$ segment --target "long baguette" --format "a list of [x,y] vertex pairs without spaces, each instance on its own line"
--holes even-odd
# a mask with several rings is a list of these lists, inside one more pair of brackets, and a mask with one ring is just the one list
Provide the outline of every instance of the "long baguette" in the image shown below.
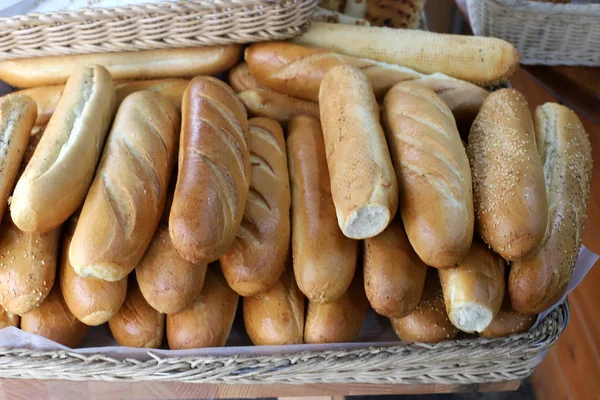
[[425,73],[439,72],[467,81],[490,85],[505,81],[513,74],[519,63],[519,54],[515,47],[510,43],[498,38],[443,34],[417,30],[393,29],[382,27],[366,27],[314,22],[308,31],[293,41],[301,44],[327,48],[346,55],[371,59],[404,66]]
[[135,92],[142,91],[150,91],[161,95],[171,101],[178,111],[181,111],[182,101],[183,95],[190,81],[186,79],[155,79],[157,80],[137,81],[119,82],[115,84],[117,104],[118,105],[129,95]]

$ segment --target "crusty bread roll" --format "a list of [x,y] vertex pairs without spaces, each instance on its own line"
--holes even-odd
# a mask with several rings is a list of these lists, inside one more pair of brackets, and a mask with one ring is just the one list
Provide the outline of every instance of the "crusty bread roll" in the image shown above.
[[69,257],[74,270],[81,276],[98,278],[109,281],[120,281],[133,270],[144,254],[154,234],[163,210],[168,183],[176,160],[177,143],[180,124],[179,115],[174,106],[166,99],[150,91],[134,92],[122,102],[117,113],[94,180],[86,197],[70,248]]
[[401,318],[411,313],[419,303],[423,290],[427,271],[427,267],[416,254],[409,242],[402,224],[399,220],[394,220],[381,234],[365,240],[363,250],[364,281],[366,294],[372,307],[378,314],[389,317]]
[[438,73],[430,75],[422,74],[408,68],[365,59],[355,58],[334,53],[328,50],[308,47],[286,42],[266,42],[253,44],[246,49],[245,57],[251,74],[263,85],[279,93],[311,101],[318,101],[319,89],[322,79],[332,67],[342,64],[349,64],[361,69],[370,81],[376,96],[381,99],[391,87],[400,81],[414,81],[435,91],[448,105],[457,119],[469,119],[475,116],[489,92],[476,85]]
[[[115,105],[115,94],[111,77],[107,70],[99,66],[77,68],[66,85],[63,94],[38,146],[15,188],[10,206],[12,219],[19,229],[29,232],[46,232],[62,224],[83,202],[92,179],[113,114]],[[51,198],[53,206],[49,207],[48,202]]]
[[37,112],[37,107],[35,102],[29,97],[25,95],[13,94],[0,98],[0,218],[4,215],[8,199],[11,193],[18,174],[22,159],[24,155],[31,132],[36,120]]
[[296,284],[292,269],[288,268],[274,285],[265,291],[256,295],[243,298],[243,314],[246,331],[254,345],[274,345],[297,344],[302,343],[304,328],[304,296]]
[[443,34],[418,30],[394,29],[379,27],[354,26],[316,22],[311,24],[310,29],[294,41],[301,44],[326,48],[350,56],[366,58],[407,67],[423,73],[432,73],[439,72],[467,81],[490,85],[505,81],[513,74],[519,64],[519,53],[512,44],[499,38]]
[[490,323],[497,314],[501,307],[505,290],[505,261],[482,243],[478,241],[474,241],[468,254],[457,267],[438,270],[443,291],[446,310],[452,324],[462,331],[467,332],[482,332]]
[[0,227],[0,302],[7,311],[14,314],[22,315],[32,310],[42,303],[54,285],[58,252],[59,228],[45,233],[30,233],[21,231],[13,224],[9,215],[6,214]]
[[117,104],[119,104],[129,95],[138,91],[149,91],[154,92],[170,100],[179,112],[181,109],[183,95],[190,81],[186,79],[158,79],[155,80],[119,82],[115,84]]
[[564,295],[572,274],[580,249],[587,219],[587,210],[590,193],[590,185],[592,173],[592,155],[590,142],[583,126],[576,114],[566,107],[552,103],[547,103],[536,108],[535,117],[536,143],[543,163],[549,209],[548,223],[541,247],[523,258],[512,263],[508,286],[513,308],[520,313],[536,314],[550,307]]
[[207,269],[205,284],[201,293],[192,306],[176,314],[167,315],[167,338],[170,349],[184,349],[208,347],[223,347],[229,336],[237,308],[239,297],[228,285],[223,276],[218,265],[214,264]]
[[69,261],[68,254],[76,221],[74,217],[67,225],[66,231],[63,235],[62,249],[59,268],[59,281],[64,300],[69,309],[77,319],[89,326],[96,326],[106,322],[117,313],[123,304],[127,291],[127,277],[115,282],[111,282],[91,277],[82,277],[77,274]]
[[548,210],[541,159],[536,148],[533,123],[525,97],[514,89],[502,89],[492,93],[485,101],[471,129],[468,141],[467,153],[472,170],[476,223],[478,230],[485,242],[504,258],[510,261],[518,260],[526,255],[540,244],[543,238],[548,218]]
[[357,271],[353,280],[350,286],[344,295],[330,303],[322,303],[308,302],[304,331],[304,341],[307,343],[337,343],[350,342],[355,340],[359,333],[369,309],[369,303],[364,290],[363,276],[362,271]]
[[188,261],[199,264],[215,261],[230,248],[238,231],[243,215],[250,182],[250,168],[249,137],[246,111],[232,89],[222,81],[209,77],[197,77],[190,82],[183,99],[182,124],[179,153],[179,170],[169,222],[170,234],[175,248]]
[[288,128],[287,146],[292,200],[292,235],[293,267],[296,280],[301,290],[311,302],[331,302],[342,296],[347,290],[355,274],[358,242],[344,236],[338,225],[331,193],[331,186],[325,151],[323,136],[319,119],[308,116],[298,116],[293,119]]
[[263,291],[275,284],[284,270],[290,243],[290,192],[285,141],[282,128],[275,120],[263,118],[253,118],[248,121],[249,126],[251,175],[250,185],[243,218],[236,238],[231,247],[220,259],[221,268],[230,287],[242,296],[251,296]]
[[341,65],[331,69],[324,78],[320,89],[319,102],[328,167],[331,178],[331,190],[339,226],[347,237],[357,239],[372,237],[382,232],[395,215],[398,203],[398,185],[383,130],[380,124],[380,111],[367,78],[358,68],[347,65]]
[[20,316],[18,315],[7,312],[4,308],[0,307],[0,329],[10,326],[16,327],[20,327]]
[[14,92],[13,95],[25,95],[31,98],[37,104],[37,117],[35,120],[35,125],[38,126],[47,124],[55,110],[64,90],[65,85],[54,85],[52,86],[39,86]]
[[28,87],[64,84],[77,68],[90,65],[102,65],[107,69],[115,80],[137,80],[167,78],[189,78],[199,75],[214,75],[226,71],[240,59],[242,50],[239,44],[230,45],[138,51],[132,52],[119,52],[13,59],[0,62],[0,79],[13,86],[20,87]]
[[531,328],[536,320],[535,316],[518,313],[512,309],[510,299],[508,293],[506,293],[500,310],[491,322],[480,334],[482,337],[504,337],[519,333],[525,332]]
[[450,321],[445,309],[443,296],[438,275],[433,268],[429,268],[428,271],[424,290],[420,301],[415,310],[408,315],[402,318],[390,318],[393,329],[400,340],[411,342],[429,342],[433,343],[454,338],[458,334],[458,330]]
[[451,112],[441,99],[431,90],[409,82],[396,84],[385,97],[383,115],[387,138],[400,188],[400,212],[408,238],[419,257],[428,265],[438,268],[454,267],[467,253],[471,245],[474,228],[474,217],[471,173],[467,156]]
[[162,343],[165,327],[165,315],[154,309],[146,302],[139,288],[135,279],[129,279],[127,295],[123,304],[119,311],[109,320],[109,327],[112,334],[116,341],[122,346],[144,348],[159,348]]
[[229,83],[236,93],[239,93],[251,89],[266,89],[266,87],[258,82],[255,77],[251,74],[247,62],[241,62],[229,71],[228,78]]
[[77,347],[83,340],[87,334],[88,330],[88,326],[81,322],[71,313],[64,300],[60,288],[56,285],[45,300],[36,308],[21,316],[21,328],[23,331],[39,335],[68,347],[73,348]]
[[145,299],[154,309],[166,314],[172,314],[177,313],[191,306],[201,292],[203,287],[207,268],[207,264],[193,264],[182,258],[173,246],[166,223],[159,225],[145,254],[135,269],[138,284]]

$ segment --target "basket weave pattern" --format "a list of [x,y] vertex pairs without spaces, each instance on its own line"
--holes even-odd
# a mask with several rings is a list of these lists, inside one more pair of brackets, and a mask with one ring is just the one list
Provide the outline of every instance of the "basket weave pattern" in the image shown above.
[[522,0],[467,0],[468,13],[473,32],[477,35],[498,37],[512,43],[521,53],[521,64],[569,65],[600,66],[600,4],[560,4]]
[[188,47],[234,43],[243,43],[270,40],[284,40],[301,34],[306,28],[311,15],[320,0],[188,0],[186,1],[151,3],[117,8],[93,8],[42,14],[34,13],[8,18],[0,18],[0,59],[20,58],[41,56],[112,52]]
[[342,351],[320,351],[271,356],[199,357],[176,357],[162,358],[155,355],[148,361],[131,360],[118,360],[98,354],[89,356],[65,351],[44,352],[24,349],[0,349],[0,377],[13,378],[124,381],[177,381],[186,382],[250,384],[257,383],[282,383],[295,384],[318,383],[455,384],[492,382],[521,379],[530,375],[537,364],[542,360],[550,346],[556,341],[568,322],[569,308],[566,302],[546,317],[542,323],[531,332],[498,339],[479,338],[447,341],[435,344],[404,344],[388,347],[371,347]]

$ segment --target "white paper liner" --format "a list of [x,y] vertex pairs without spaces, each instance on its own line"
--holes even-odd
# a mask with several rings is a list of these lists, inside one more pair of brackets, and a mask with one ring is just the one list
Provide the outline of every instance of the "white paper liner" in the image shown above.
[[145,3],[172,1],[177,0],[129,0],[125,1],[121,0],[2,0],[0,7],[0,16],[7,17],[17,15],[22,15],[28,13],[38,12],[43,13],[48,12],[76,10],[82,8],[106,8],[121,7],[127,5],[137,5]]

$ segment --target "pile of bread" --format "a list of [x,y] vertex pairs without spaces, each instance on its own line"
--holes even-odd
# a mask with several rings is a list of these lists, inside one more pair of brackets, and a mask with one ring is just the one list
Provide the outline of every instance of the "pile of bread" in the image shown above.
[[216,47],[23,59],[0,62],[0,80],[24,89],[3,97],[0,104],[1,161],[0,185],[0,296],[4,322],[75,348],[85,338],[87,327],[108,323],[115,340],[123,346],[161,347],[165,336],[170,349],[224,346],[241,297],[246,331],[254,344],[349,342],[356,338],[370,307],[388,319],[401,340],[436,342],[454,337],[460,331],[498,337],[529,329],[537,313],[561,299],[580,248],[586,219],[592,161],[589,140],[578,117],[570,110],[557,104],[541,105],[532,116],[523,95],[509,88],[490,92],[477,85],[506,81],[519,63],[517,54],[510,44],[494,39],[317,23],[295,42],[274,42]]

